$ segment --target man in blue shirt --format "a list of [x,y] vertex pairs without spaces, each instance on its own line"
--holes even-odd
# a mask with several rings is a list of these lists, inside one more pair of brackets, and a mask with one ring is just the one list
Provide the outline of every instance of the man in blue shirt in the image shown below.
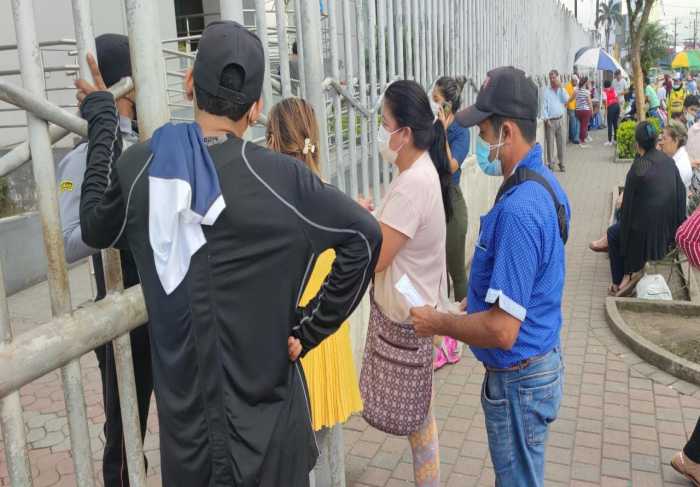
[[[504,189],[490,211],[483,217],[470,273],[466,316],[440,313],[429,307],[413,308],[411,312],[416,333],[421,336],[442,335],[451,336],[467,343],[486,369],[481,398],[497,486],[522,487],[542,486],[544,481],[545,447],[549,425],[557,417],[562,395],[563,367],[559,349],[562,320],[561,305],[565,279],[565,260],[564,247],[570,214],[568,199],[554,176],[543,164],[541,146],[535,142],[538,110],[537,87],[523,72],[512,67],[502,67],[489,72],[474,105],[457,114],[455,119],[464,126],[478,125],[477,155],[493,165],[499,158],[504,176]],[[511,187],[509,179],[528,171],[541,181],[531,177]]]
[[554,141],[556,141],[557,157],[558,164],[561,171],[565,172],[564,155],[564,116],[566,112],[566,108],[569,98],[562,86],[559,78],[559,74],[557,70],[552,70],[549,74],[550,85],[545,88],[543,100],[542,115],[544,122],[546,146],[546,161],[550,169],[554,170],[555,162],[553,150]]

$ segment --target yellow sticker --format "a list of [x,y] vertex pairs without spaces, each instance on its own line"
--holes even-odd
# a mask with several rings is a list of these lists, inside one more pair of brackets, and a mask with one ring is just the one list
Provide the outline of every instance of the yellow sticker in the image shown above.
[[68,180],[65,180],[60,182],[60,192],[72,192],[73,190],[73,182]]

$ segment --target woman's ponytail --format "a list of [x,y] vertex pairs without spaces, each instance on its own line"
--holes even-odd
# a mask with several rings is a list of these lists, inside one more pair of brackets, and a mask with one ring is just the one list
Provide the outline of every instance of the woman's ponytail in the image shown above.
[[449,186],[451,183],[452,174],[450,170],[450,163],[447,153],[447,142],[446,133],[443,125],[440,120],[436,120],[433,124],[433,141],[429,149],[429,153],[437,171],[439,177],[444,209],[447,222],[452,218],[452,207],[449,195]]

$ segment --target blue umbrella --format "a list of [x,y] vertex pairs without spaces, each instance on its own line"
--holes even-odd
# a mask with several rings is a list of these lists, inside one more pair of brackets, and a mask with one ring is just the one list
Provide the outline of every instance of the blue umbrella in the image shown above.
[[610,71],[620,70],[624,71],[620,64],[602,48],[588,48],[582,52],[578,53],[574,65],[583,68],[587,68],[599,70]]

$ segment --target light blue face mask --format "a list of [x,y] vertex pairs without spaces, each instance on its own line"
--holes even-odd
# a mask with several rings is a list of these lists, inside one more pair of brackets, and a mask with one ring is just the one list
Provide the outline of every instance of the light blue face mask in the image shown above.
[[490,145],[479,136],[477,136],[476,143],[476,157],[479,167],[486,175],[493,176],[502,176],[503,173],[502,168],[502,164],[498,156],[498,151],[496,157],[493,161],[489,160],[490,151],[495,148],[499,148],[504,144],[501,142],[502,134],[502,127],[499,136],[499,143],[492,145]]

